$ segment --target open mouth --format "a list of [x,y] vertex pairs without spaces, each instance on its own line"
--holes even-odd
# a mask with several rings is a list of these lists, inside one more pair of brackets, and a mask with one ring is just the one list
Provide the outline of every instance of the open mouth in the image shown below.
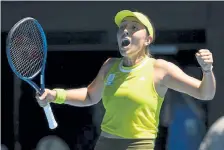
[[129,46],[131,42],[130,41],[128,38],[123,38],[121,42],[121,46],[124,47],[125,47]]

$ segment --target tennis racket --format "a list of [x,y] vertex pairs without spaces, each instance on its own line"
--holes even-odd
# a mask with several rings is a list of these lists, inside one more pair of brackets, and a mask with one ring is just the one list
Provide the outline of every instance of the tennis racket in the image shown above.
[[[31,85],[41,96],[44,92],[45,86],[45,78],[44,74],[47,55],[47,43],[45,34],[41,26],[36,19],[29,17],[25,17],[27,18],[22,19],[15,24],[9,32],[7,37],[6,46],[6,52],[9,64],[13,72],[21,79]],[[50,129],[54,129],[57,127],[57,123],[55,120],[50,104],[49,103],[43,108],[48,122],[48,124]],[[32,80],[40,73],[40,87]]]

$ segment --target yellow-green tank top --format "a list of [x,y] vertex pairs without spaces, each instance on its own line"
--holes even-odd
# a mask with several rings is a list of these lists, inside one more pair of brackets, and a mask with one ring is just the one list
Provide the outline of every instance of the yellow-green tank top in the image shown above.
[[106,76],[104,83],[104,90],[102,99],[105,110],[105,114],[101,126],[102,131],[118,136],[125,138],[156,138],[158,129],[160,111],[164,98],[160,97],[157,93],[154,86],[153,77],[153,60],[146,56],[140,63],[134,66],[130,67],[124,67],[122,64],[122,59],[120,58],[116,60],[114,64],[111,68]]

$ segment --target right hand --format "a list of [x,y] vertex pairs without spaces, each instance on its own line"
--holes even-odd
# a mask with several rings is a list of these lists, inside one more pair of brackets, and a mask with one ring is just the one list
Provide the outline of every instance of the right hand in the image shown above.
[[56,91],[48,89],[45,89],[45,91],[40,97],[39,93],[36,94],[36,98],[38,103],[40,106],[41,107],[45,107],[49,102],[53,102],[55,100],[56,96]]

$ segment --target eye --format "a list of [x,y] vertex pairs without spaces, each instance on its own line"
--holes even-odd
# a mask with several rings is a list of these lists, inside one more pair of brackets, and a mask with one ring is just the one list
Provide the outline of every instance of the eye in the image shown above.
[[125,25],[121,25],[119,29],[122,30],[125,28]]
[[137,29],[136,25],[133,25],[132,28],[132,30],[137,30]]

